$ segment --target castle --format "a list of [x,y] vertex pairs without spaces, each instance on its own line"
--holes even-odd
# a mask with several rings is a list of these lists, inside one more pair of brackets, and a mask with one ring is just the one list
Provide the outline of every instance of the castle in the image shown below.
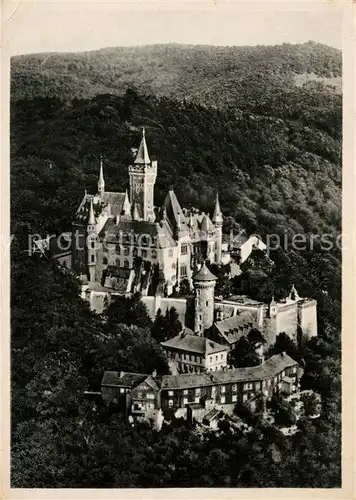
[[174,189],[170,188],[161,207],[154,206],[154,189],[157,173],[157,161],[151,161],[146,142],[145,131],[143,128],[141,141],[132,165],[128,167],[129,179],[129,192],[122,193],[106,191],[102,161],[100,167],[97,193],[94,195],[85,193],[72,225],[73,248],[72,255],[72,268],[76,273],[86,277],[90,283],[98,283],[121,292],[139,291],[144,295],[154,294],[159,286],[165,295],[170,295],[174,288],[179,289],[181,280],[187,279],[191,287],[192,274],[199,264],[206,259],[217,264],[221,264],[222,244],[222,227],[223,219],[217,194],[214,213],[212,217],[195,209],[182,209],[175,194]]
[[[316,300],[301,298],[294,286],[287,298],[277,302],[273,299],[268,305],[245,296],[230,297],[226,299],[215,297],[216,278],[206,265],[206,261],[222,264],[222,233],[223,217],[217,195],[213,217],[194,209],[182,209],[172,188],[168,192],[161,207],[154,206],[154,189],[157,173],[157,162],[150,159],[143,128],[140,145],[129,168],[129,192],[121,193],[106,191],[102,161],[100,165],[97,194],[93,195],[86,192],[76,213],[72,229],[72,269],[83,278],[82,297],[91,303],[91,309],[102,312],[108,302],[117,295],[139,292],[153,321],[159,308],[164,312],[174,306],[185,329],[179,336],[162,344],[169,358],[177,362],[181,372],[219,371],[227,366],[228,354],[242,336],[247,336],[252,329],[258,329],[263,335],[267,347],[273,344],[278,333],[284,332],[299,343],[301,333],[309,337],[317,334]],[[254,248],[265,249],[264,243],[254,237],[245,237],[241,243],[241,257],[244,261]],[[183,297],[172,296],[172,292],[179,289],[184,279],[195,296],[193,300]]]

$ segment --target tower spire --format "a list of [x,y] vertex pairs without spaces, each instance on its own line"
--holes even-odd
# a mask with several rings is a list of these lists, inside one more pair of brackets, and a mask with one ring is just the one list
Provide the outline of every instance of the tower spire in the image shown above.
[[103,172],[103,163],[102,154],[100,157],[100,167],[98,185],[98,194],[101,195],[105,192],[105,184]]
[[217,192],[216,197],[216,199],[214,212],[212,221],[213,221],[214,224],[223,222],[223,218],[221,210],[219,200],[219,196]]
[[146,142],[145,135],[145,129],[143,126],[142,131],[142,136],[139,148],[135,159],[134,164],[146,164],[146,165],[151,163]]
[[91,225],[91,226],[95,225],[95,221],[93,205],[93,201],[91,198],[89,212],[88,222],[88,226]]

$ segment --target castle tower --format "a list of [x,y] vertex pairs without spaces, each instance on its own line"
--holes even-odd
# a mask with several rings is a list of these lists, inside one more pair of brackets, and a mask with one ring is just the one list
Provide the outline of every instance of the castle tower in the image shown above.
[[88,221],[87,226],[87,255],[88,259],[87,261],[89,273],[88,277],[91,282],[95,281],[96,259],[96,251],[95,247],[96,239],[96,232],[94,212],[92,198],[90,204]]
[[216,228],[217,232],[217,236],[215,242],[216,243],[215,260],[216,263],[219,264],[221,263],[222,253],[222,232],[223,218],[220,206],[218,194],[216,196],[216,200],[214,212],[212,220]]
[[104,194],[105,190],[105,183],[103,173],[103,164],[102,159],[101,157],[100,165],[100,169],[98,183],[98,193],[100,197]]
[[141,142],[134,161],[133,165],[129,166],[130,194],[130,201],[132,205],[137,204],[140,217],[141,218],[146,221],[154,221],[155,217],[154,212],[154,186],[157,174],[157,161],[151,161],[148,152],[145,136],[145,130],[143,127]]
[[195,292],[195,302],[194,325],[194,330],[197,335],[203,336],[205,330],[211,327],[214,321],[214,290],[217,277],[211,273],[204,261],[204,263],[200,270],[193,276],[193,280]]

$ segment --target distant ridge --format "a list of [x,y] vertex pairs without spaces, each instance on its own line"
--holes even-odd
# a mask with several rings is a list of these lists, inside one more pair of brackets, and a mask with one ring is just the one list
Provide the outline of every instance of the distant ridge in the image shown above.
[[238,104],[238,94],[243,87],[261,85],[262,78],[266,87],[295,86],[295,76],[312,74],[323,79],[324,84],[328,85],[328,78],[333,86],[341,86],[340,81],[334,81],[341,78],[342,65],[341,50],[313,42],[307,42],[300,44],[286,44],[271,46],[225,46],[162,44],[127,47],[112,47],[76,53],[46,53],[16,56],[12,58],[11,71],[11,98],[16,99],[55,96],[62,99],[83,98],[90,98],[99,93],[122,95],[129,86],[143,93],[169,97],[191,99],[203,104],[223,105]]

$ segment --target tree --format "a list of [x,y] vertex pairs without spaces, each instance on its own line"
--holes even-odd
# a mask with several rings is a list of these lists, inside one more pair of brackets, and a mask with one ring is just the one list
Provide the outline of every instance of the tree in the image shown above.
[[298,349],[294,341],[284,332],[280,332],[276,337],[274,345],[269,348],[268,355],[271,356],[275,354],[279,354],[284,352],[288,354],[293,360],[299,361],[301,357]]
[[152,337],[159,343],[164,341],[166,337],[166,322],[164,317],[160,308],[159,308],[156,313],[155,320],[152,326],[151,331]]
[[236,343],[231,353],[231,361],[234,366],[238,368],[254,366],[259,364],[259,358],[257,354],[253,345],[243,336]]
[[122,323],[130,326],[133,325],[141,327],[150,327],[152,324],[146,305],[141,300],[141,295],[137,293],[129,297],[119,296],[114,299],[104,313],[104,317],[106,318],[109,330],[117,324]]

